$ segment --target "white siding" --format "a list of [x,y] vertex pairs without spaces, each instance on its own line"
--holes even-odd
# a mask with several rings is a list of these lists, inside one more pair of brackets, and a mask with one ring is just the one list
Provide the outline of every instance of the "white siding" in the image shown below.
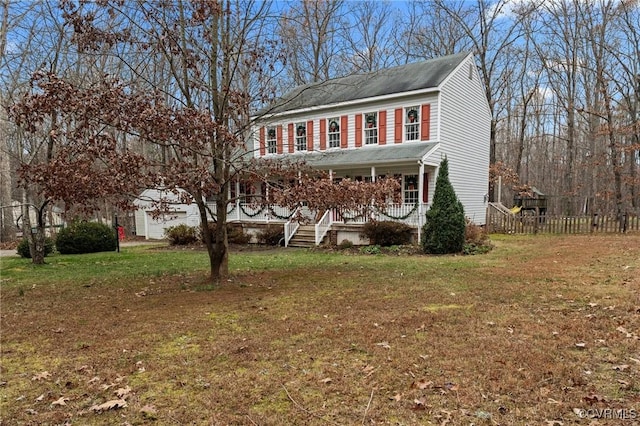
[[[184,204],[180,203],[174,194],[153,189],[149,189],[144,191],[134,203],[137,209],[135,213],[136,227],[136,235],[143,236],[147,239],[165,239],[164,233],[166,228],[181,224],[185,224],[192,227],[200,225],[200,221],[199,210],[195,203],[189,204]],[[163,198],[170,200],[175,200],[175,204],[171,206],[171,212],[163,215],[156,219],[152,217],[154,208],[150,200],[159,200]]]
[[488,189],[490,134],[490,115],[481,81],[474,65],[473,79],[469,79],[469,64],[474,64],[471,57],[462,63],[444,84],[441,93],[441,145],[440,152],[443,157],[446,155],[449,161],[449,177],[458,197],[465,207],[465,215],[477,224],[486,224],[486,196]]
[[[429,142],[441,142],[440,150],[429,161],[429,165],[434,165],[446,155],[449,160],[449,177],[458,197],[464,206],[466,216],[477,224],[484,224],[486,220],[486,205],[485,196],[488,191],[489,154],[490,134],[490,115],[483,87],[471,55],[446,79],[440,90],[418,94],[413,93],[395,98],[348,105],[344,105],[339,108],[328,106],[273,119],[268,125],[283,125],[283,143],[287,153],[287,124],[310,120],[314,120],[314,150],[320,150],[320,121],[332,117],[347,116],[348,128],[347,136],[349,149],[355,148],[355,116],[372,111],[386,111],[386,145],[394,145],[395,118],[394,113],[396,109],[405,107],[430,104],[430,119]],[[418,165],[416,169],[393,166],[376,167],[376,174],[418,173]],[[370,170],[355,166],[349,170],[345,166],[337,175],[364,176],[370,175]],[[429,175],[429,203],[433,197],[438,170],[429,166],[425,168]],[[402,143],[423,143],[422,140]],[[470,80],[470,65],[473,72]],[[366,147],[363,134],[362,144]]]

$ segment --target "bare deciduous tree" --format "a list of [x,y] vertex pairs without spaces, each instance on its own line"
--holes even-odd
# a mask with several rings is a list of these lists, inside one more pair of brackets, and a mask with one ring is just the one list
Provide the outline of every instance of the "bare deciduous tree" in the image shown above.
[[292,84],[297,85],[329,79],[337,74],[341,74],[340,69],[340,64],[336,59],[341,56],[342,47],[338,35],[342,28],[349,25],[341,19],[343,0],[300,0],[296,3],[292,4],[289,10],[284,12],[280,20],[279,33],[285,48],[287,59],[286,68]]

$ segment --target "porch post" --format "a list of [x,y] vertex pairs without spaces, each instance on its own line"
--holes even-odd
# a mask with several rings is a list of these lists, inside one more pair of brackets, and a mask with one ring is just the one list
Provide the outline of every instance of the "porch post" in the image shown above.
[[331,169],[329,169],[329,179],[332,183],[333,181],[333,170]]
[[371,174],[372,182],[376,183],[376,170],[375,166],[372,166],[371,169]]
[[418,178],[419,176],[418,207],[418,244],[420,244],[421,238],[421,230],[423,223],[424,217],[423,204],[424,184],[425,186],[424,177],[424,163],[421,161],[419,161],[419,171]]
[[239,179],[235,181],[235,185],[236,191],[235,189],[236,197],[236,215],[238,222],[240,219],[240,183]]
[[[267,183],[266,188],[266,195],[265,193],[267,204],[269,203],[269,196],[270,192],[269,190],[269,186]],[[267,221],[265,222],[270,223],[270,215],[267,211],[266,220]],[[265,176],[265,183],[267,180],[267,176]]]

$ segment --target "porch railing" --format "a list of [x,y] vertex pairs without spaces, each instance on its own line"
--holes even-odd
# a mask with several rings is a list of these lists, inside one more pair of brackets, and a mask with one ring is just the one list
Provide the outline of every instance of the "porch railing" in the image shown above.
[[[239,202],[227,208],[227,217],[228,221],[271,223],[284,223],[284,243],[286,247],[299,228],[298,218],[303,217],[315,224],[315,240],[317,246],[327,234],[334,223],[355,224],[365,224],[373,220],[378,221],[394,221],[401,222],[413,227],[417,227],[419,231],[424,222],[424,214],[428,208],[428,204],[390,204],[381,209],[369,205],[354,209],[330,209],[324,212],[319,220],[314,221],[315,212],[310,210],[305,206],[301,206],[294,210],[280,206],[260,206],[248,203]],[[209,204],[210,211],[215,215],[216,209],[215,204]]]
[[[271,205],[265,206],[248,203],[238,203],[227,206],[227,220],[232,221],[259,222],[279,222],[281,223],[290,220],[294,216],[294,211],[286,207]],[[215,203],[208,203],[208,207],[214,216],[217,210]]]
[[284,225],[284,241],[285,247],[288,247],[289,242],[295,233],[298,229],[300,225],[297,220],[296,216],[299,209],[298,207],[293,213],[291,217]]
[[388,204],[385,208],[381,209],[370,206],[364,206],[355,210],[335,209],[333,213],[333,221],[336,222],[356,224],[364,224],[373,220],[380,221],[396,221],[404,223],[411,226],[420,227],[424,222],[424,214],[428,208],[428,204],[414,203],[416,204]]
[[331,214],[331,210],[327,210],[320,219],[315,225],[315,242],[316,246],[319,245],[331,227],[333,215]]

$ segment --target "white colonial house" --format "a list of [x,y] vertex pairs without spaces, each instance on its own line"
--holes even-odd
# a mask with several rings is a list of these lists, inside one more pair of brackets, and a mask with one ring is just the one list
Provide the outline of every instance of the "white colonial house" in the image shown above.
[[[249,231],[261,223],[284,223],[286,245],[304,245],[305,238],[318,245],[328,234],[334,243],[348,238],[356,244],[367,244],[360,235],[363,223],[372,219],[402,221],[414,227],[418,235],[433,196],[440,162],[446,156],[449,162],[449,178],[468,218],[479,226],[485,224],[487,203],[491,114],[472,53],[462,53],[358,75],[353,75],[298,87],[270,107],[256,113],[249,147],[253,146],[254,157],[265,158],[302,159],[312,167],[327,170],[333,179],[347,178],[372,182],[383,176],[393,176],[401,180],[402,203],[390,205],[384,210],[370,210],[364,215],[341,211],[307,212],[313,226],[300,226],[289,219],[293,212],[276,206],[257,210],[239,200],[229,213],[229,220],[241,223]],[[235,194],[260,193],[261,188],[248,188],[238,183]]]

